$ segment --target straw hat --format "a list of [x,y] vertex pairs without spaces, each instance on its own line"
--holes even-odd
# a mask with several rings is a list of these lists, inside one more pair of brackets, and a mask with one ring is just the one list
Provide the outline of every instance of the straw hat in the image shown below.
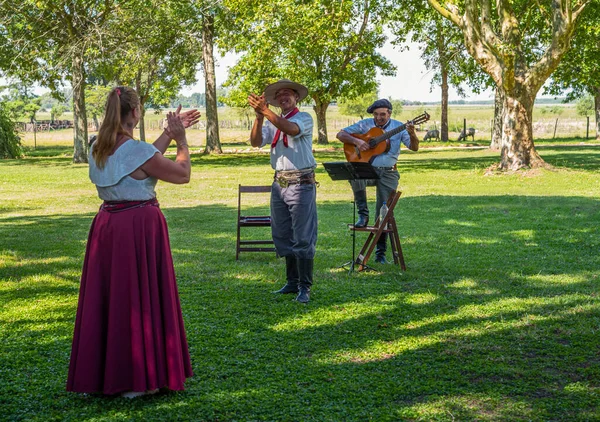
[[264,95],[267,102],[272,105],[276,106],[278,105],[275,100],[275,96],[279,90],[287,88],[294,91],[299,95],[298,103],[308,96],[308,89],[304,86],[295,82],[291,81],[287,79],[282,79],[267,86],[264,91]]

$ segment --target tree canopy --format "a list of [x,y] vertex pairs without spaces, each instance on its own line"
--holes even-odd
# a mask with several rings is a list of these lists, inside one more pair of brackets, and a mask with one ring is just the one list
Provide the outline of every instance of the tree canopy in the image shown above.
[[501,149],[501,162],[499,168],[515,170],[523,167],[545,165],[534,146],[532,132],[532,112],[537,93],[558,65],[568,49],[575,30],[577,19],[591,0],[539,0],[534,8],[528,0],[503,0],[495,2],[488,0],[446,1],[426,0],[441,15],[446,18],[462,31],[466,49],[479,65],[494,81],[504,98],[503,117],[503,135]]
[[27,120],[35,120],[36,114],[41,108],[41,98],[31,92],[26,85],[17,83],[8,86],[7,89],[8,93],[3,96],[3,107],[10,117],[14,120],[21,118],[27,118]]
[[65,79],[69,80],[73,89],[74,123],[75,132],[73,162],[87,162],[87,125],[84,94],[85,86],[86,65],[92,57],[100,55],[106,42],[111,38],[113,31],[109,30],[110,23],[115,21],[115,13],[118,9],[116,0],[62,1],[41,2],[34,0],[24,0],[19,2],[0,2],[0,26],[5,39],[10,47],[4,47],[2,54],[11,54],[12,58],[8,64],[4,59],[3,67],[7,73],[29,81],[35,81],[57,92]]
[[378,99],[378,95],[377,92],[370,92],[354,98],[341,98],[338,102],[339,112],[344,115],[349,116],[359,116],[362,120],[367,113],[366,110],[372,103]]
[[551,82],[545,91],[557,95],[565,92],[567,101],[576,99],[591,95],[594,106],[596,121],[596,137],[600,139],[600,16],[600,4],[596,1],[590,4],[582,15],[577,30],[571,42],[571,47],[561,63],[553,74]]
[[426,1],[418,0],[412,0],[414,12],[408,17],[405,12],[404,7],[398,7],[394,14],[397,20],[402,21],[403,25],[392,26],[392,30],[396,36],[395,44],[402,46],[409,35],[413,43],[418,44],[425,67],[432,72],[431,88],[441,87],[441,113],[440,132],[442,141],[448,141],[449,126],[448,122],[449,86],[454,87],[460,96],[465,96],[465,87],[469,86],[474,92],[478,92],[492,83],[490,78],[485,74],[465,50],[462,32],[454,25],[428,6]]
[[230,71],[226,85],[232,88],[228,100],[231,105],[244,105],[249,92],[261,93],[266,85],[282,78],[291,79],[308,87],[317,117],[319,143],[327,143],[326,112],[331,101],[344,97],[349,98],[373,91],[377,85],[377,73],[389,76],[394,74],[395,68],[390,61],[376,51],[385,41],[382,16],[385,9],[384,4],[370,1],[339,2],[328,0],[312,0],[293,4],[280,0],[270,0],[259,3],[248,0],[224,0],[233,22],[226,35],[221,37],[221,47],[242,53],[242,57]]
[[[141,139],[145,140],[144,122],[145,108],[147,106],[157,109],[168,106],[172,98],[176,96],[182,86],[194,83],[196,71],[201,59],[201,42],[189,24],[193,17],[184,3],[172,1],[152,1],[142,5],[121,9],[119,13],[119,21],[129,23],[121,28],[121,38],[127,42],[115,43],[113,54],[106,55],[97,61],[95,71],[107,80],[133,87],[139,95],[142,108],[142,119],[139,126]],[[143,13],[147,8],[151,8],[151,13]],[[144,19],[138,19],[141,14]]]

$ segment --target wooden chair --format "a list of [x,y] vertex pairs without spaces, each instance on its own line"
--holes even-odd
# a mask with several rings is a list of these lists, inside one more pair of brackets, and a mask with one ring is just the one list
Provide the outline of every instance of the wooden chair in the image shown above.
[[352,225],[350,229],[356,231],[368,232],[369,234],[355,261],[355,265],[360,272],[367,268],[367,263],[380,238],[383,233],[388,233],[390,238],[391,248],[395,264],[400,265],[402,270],[406,272],[406,267],[399,238],[394,213],[394,209],[402,193],[394,190],[390,195],[386,203],[388,210],[387,214],[383,220],[378,216],[374,226],[369,226],[362,228],[356,228]]
[[[242,216],[242,194],[259,193],[271,193],[271,186],[245,186],[239,185],[238,192],[238,207],[237,230],[236,257],[238,261],[240,252],[276,252],[273,240],[241,240],[241,227],[271,227],[271,219],[270,215],[264,216]],[[271,245],[270,247],[263,245]]]

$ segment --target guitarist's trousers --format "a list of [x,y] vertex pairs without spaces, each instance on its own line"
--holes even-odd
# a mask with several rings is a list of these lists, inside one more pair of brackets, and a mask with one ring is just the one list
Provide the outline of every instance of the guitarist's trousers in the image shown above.
[[[376,186],[376,219],[379,215],[383,202],[387,200],[392,192],[397,190],[400,176],[395,167],[373,167],[378,175],[380,179],[373,179],[351,180],[350,182],[354,195],[354,199],[356,204],[358,215],[368,218],[369,212],[367,198],[367,186]],[[386,241],[387,237],[384,233],[380,238],[377,245],[376,256],[384,256],[387,248]]]

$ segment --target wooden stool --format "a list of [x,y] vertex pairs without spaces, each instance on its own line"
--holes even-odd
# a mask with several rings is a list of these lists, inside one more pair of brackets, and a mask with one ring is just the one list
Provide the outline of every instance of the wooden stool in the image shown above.
[[388,233],[390,238],[391,248],[395,264],[400,266],[403,271],[406,271],[406,267],[399,238],[393,211],[401,195],[400,191],[393,191],[390,195],[386,203],[388,207],[388,212],[382,221],[380,216],[376,221],[374,226],[369,226],[362,228],[350,227],[351,230],[359,232],[370,232],[355,261],[358,271],[362,271],[367,269],[367,263],[380,238],[383,233]]

